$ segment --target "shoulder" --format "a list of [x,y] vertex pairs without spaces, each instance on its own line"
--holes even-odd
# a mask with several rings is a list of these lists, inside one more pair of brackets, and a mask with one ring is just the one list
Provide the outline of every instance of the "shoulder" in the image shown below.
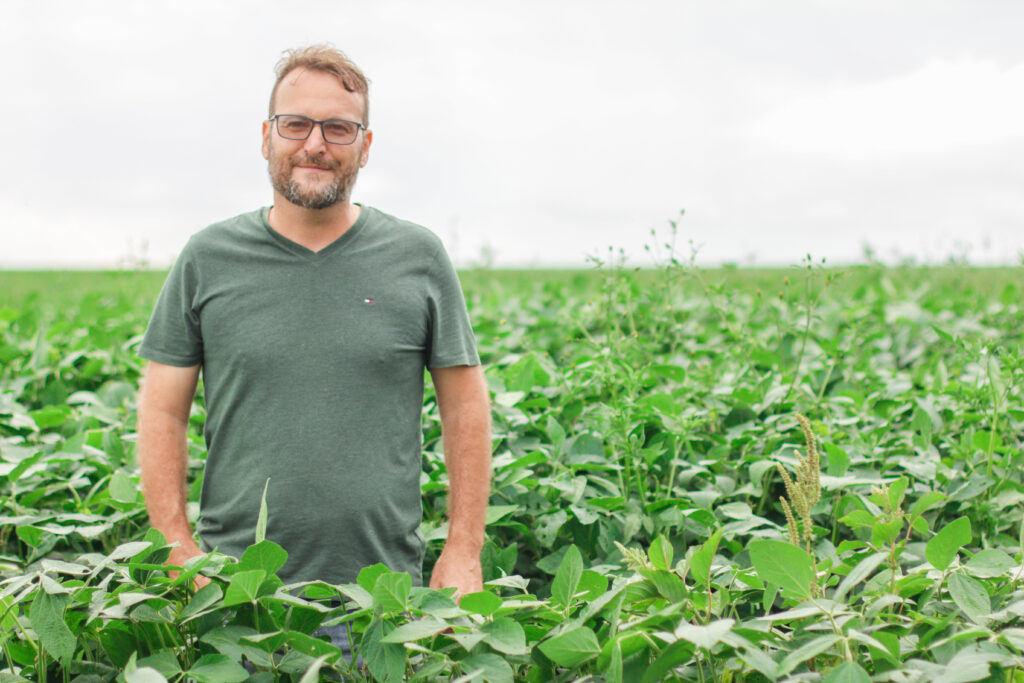
[[265,236],[265,228],[267,207],[263,207],[212,224],[192,235],[186,248],[192,250],[214,248],[241,244]]
[[413,252],[418,252],[431,258],[435,258],[445,252],[442,241],[434,232],[423,226],[391,215],[373,207],[365,206],[361,208],[366,214],[366,220],[365,231],[372,240],[388,243],[391,248],[399,248]]

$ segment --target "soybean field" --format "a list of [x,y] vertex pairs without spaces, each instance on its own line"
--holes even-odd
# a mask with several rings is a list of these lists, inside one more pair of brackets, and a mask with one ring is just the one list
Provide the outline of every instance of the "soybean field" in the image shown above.
[[[1024,285],[1020,268],[824,266],[809,259],[789,269],[703,269],[668,256],[661,267],[637,271],[601,261],[582,271],[468,271],[461,274],[492,396],[494,468],[483,563],[486,589],[456,601],[383,566],[366,567],[355,584],[285,586],[277,576],[286,552],[258,534],[241,559],[212,554],[189,562],[176,579],[168,576],[166,540],[148,528],[136,461],[136,393],[143,362],[135,354],[164,273],[0,273],[0,682],[242,682],[347,680],[652,682],[659,681],[948,681],[1024,681]],[[436,404],[429,384],[424,399],[422,489],[428,574],[445,538],[446,479]],[[190,501],[196,514],[205,454],[201,388],[189,431]],[[331,623],[349,623],[359,658],[352,663],[314,632]],[[200,572],[212,581],[196,591],[192,579]]]

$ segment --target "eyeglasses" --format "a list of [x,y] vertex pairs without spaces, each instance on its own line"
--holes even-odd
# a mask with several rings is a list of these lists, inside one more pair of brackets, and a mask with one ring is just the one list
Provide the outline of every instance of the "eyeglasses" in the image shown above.
[[316,120],[300,115],[285,115],[280,114],[273,116],[270,120],[275,122],[278,134],[285,139],[294,140],[306,140],[314,128],[319,123],[324,140],[329,143],[339,145],[348,145],[354,142],[360,129],[367,129],[362,123],[341,119]]

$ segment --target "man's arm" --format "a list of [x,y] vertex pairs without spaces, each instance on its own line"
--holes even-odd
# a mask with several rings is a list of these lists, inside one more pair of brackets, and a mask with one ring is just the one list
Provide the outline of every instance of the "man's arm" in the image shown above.
[[[169,542],[178,542],[169,557],[169,564],[182,566],[189,558],[203,554],[194,541],[193,530],[186,513],[187,433],[190,411],[198,380],[199,366],[177,367],[150,361],[146,369],[139,397],[138,420],[138,449],[142,484],[151,525],[162,533]],[[199,576],[196,581],[201,587],[209,580]]]
[[457,596],[482,590],[482,574],[480,558],[484,537],[485,516],[490,492],[491,463],[490,412],[487,388],[481,366],[455,366],[430,369],[441,415],[445,460],[450,486],[448,507],[449,511],[449,534],[443,550],[434,568],[430,582],[430,588],[455,587]]

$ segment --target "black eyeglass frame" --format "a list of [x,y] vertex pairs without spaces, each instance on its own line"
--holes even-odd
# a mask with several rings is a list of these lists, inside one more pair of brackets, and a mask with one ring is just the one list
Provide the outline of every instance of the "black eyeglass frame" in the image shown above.
[[[316,120],[302,115],[286,114],[278,114],[270,117],[269,121],[274,121],[276,131],[280,137],[289,140],[306,140],[319,124],[323,140],[329,144],[344,146],[350,145],[354,143],[358,137],[359,130],[367,130],[367,126],[359,122],[343,119],[335,118],[324,120]],[[334,142],[328,139],[323,128],[324,124],[334,122],[347,123],[357,126],[357,131],[350,142]],[[280,130],[280,117],[296,118],[304,120],[311,123],[309,130],[305,136],[297,138],[284,135]]]

